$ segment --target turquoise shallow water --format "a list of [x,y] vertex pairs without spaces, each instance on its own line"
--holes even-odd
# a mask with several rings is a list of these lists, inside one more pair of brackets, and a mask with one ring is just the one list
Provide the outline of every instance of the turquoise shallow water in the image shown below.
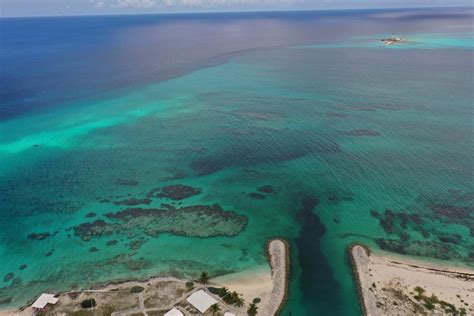
[[[71,103],[61,108],[7,119],[0,124],[2,219],[0,223],[0,277],[0,296],[7,307],[22,304],[43,291],[59,291],[119,279],[145,277],[162,273],[194,277],[207,270],[212,276],[255,267],[266,261],[264,249],[267,239],[281,236],[291,242],[292,266],[290,296],[284,315],[359,315],[360,311],[345,249],[354,240],[397,253],[421,256],[428,260],[442,259],[473,266],[474,253],[472,107],[472,46],[454,44],[459,33],[442,39],[443,47],[384,49],[370,46],[352,48],[352,38],[335,46],[312,45],[296,50],[293,45],[237,54],[221,63],[164,81]],[[143,202],[151,190],[177,184],[199,189],[199,193],[180,200],[156,195]],[[187,206],[219,204],[219,210],[200,208],[198,220]],[[156,214],[170,227],[157,229]],[[142,200],[131,205],[122,202],[133,198]],[[143,209],[154,209],[154,215],[143,215]],[[102,219],[107,225],[86,226]],[[134,207],[129,218],[120,212]],[[233,234],[218,233],[221,226]],[[437,37],[436,32],[419,38]]]
[[380,34],[369,36],[359,36],[355,37],[351,40],[337,43],[329,43],[301,46],[295,48],[369,48],[392,49],[421,49],[425,50],[434,49],[451,49],[455,48],[466,49],[470,49],[474,48],[474,39],[472,33],[449,33],[445,34],[441,33],[430,33],[422,34],[417,33],[413,34],[404,34],[405,41],[395,45],[386,45],[380,40],[394,35],[386,34]]

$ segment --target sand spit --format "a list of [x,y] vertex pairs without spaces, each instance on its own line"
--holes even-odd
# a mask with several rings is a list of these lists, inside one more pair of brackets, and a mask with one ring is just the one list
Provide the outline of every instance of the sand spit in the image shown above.
[[[258,315],[267,316],[277,315],[284,304],[287,296],[289,264],[289,247],[286,241],[279,239],[275,239],[268,242],[267,249],[269,264],[250,270],[222,276],[211,279],[207,286],[202,285],[195,281],[185,280],[172,277],[157,277],[141,281],[128,281],[100,286],[87,290],[66,292],[58,294],[59,300],[57,304],[48,308],[45,315],[71,315],[77,312],[84,312],[80,305],[82,301],[93,298],[98,304],[87,315],[161,315],[175,306],[186,315],[195,315],[197,311],[186,302],[186,298],[192,293],[199,289],[203,289],[214,297],[219,303],[222,312],[229,311],[237,315],[245,315],[249,304],[256,298],[260,298],[258,305]],[[245,305],[241,307],[225,304],[222,299],[208,291],[207,287],[222,287],[226,287],[231,291],[235,291],[242,295],[245,301]],[[18,310],[6,310],[0,311],[0,315],[33,315],[34,311],[29,306]],[[209,311],[206,315],[212,315]]]
[[385,315],[412,315],[421,314],[456,315],[472,315],[474,311],[474,270],[465,269],[457,271],[449,268],[407,258],[386,256],[372,253],[369,249],[364,246],[356,244],[349,248],[349,252],[353,266],[354,274],[356,278],[364,314],[368,316]]
[[[289,247],[286,241],[279,239],[274,239],[268,242],[267,247],[268,258],[271,270],[266,265],[259,268],[223,276],[211,281],[219,286],[224,286],[231,290],[242,294],[244,299],[247,304],[252,302],[254,298],[260,298],[261,302],[258,304],[258,315],[268,316],[277,315],[284,305],[287,295],[289,275]],[[238,315],[246,315],[245,308],[238,312]]]
[[287,297],[289,278],[289,244],[285,241],[280,239],[276,239],[269,242],[268,247],[268,251],[270,262],[272,269],[272,289],[269,302],[266,306],[262,304],[262,311],[266,311],[268,313],[261,313],[264,315],[275,315],[279,313],[283,307]]

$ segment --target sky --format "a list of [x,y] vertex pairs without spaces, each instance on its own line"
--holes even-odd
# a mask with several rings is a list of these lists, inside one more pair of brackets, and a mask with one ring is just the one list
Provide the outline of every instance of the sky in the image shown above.
[[152,13],[199,12],[238,11],[262,11],[285,10],[310,10],[333,9],[380,8],[411,7],[436,7],[459,6],[473,6],[473,0],[0,0],[0,16],[39,16],[84,15]]

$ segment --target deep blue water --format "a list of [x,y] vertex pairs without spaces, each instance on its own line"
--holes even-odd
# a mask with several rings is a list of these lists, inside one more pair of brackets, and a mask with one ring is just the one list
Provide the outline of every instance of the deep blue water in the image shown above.
[[[378,10],[358,10],[336,11],[253,13],[178,14],[172,15],[17,18],[0,19],[0,63],[2,70],[0,74],[0,119],[7,119],[64,105],[69,101],[92,97],[108,92],[173,78],[199,68],[223,62],[235,54],[256,49],[336,41],[351,36],[371,34],[377,27],[377,33],[412,31],[422,32],[431,30],[430,21],[437,19],[446,22],[467,19],[469,12],[460,9],[442,10],[399,10],[390,11]],[[384,18],[385,13],[395,14],[395,17]]]

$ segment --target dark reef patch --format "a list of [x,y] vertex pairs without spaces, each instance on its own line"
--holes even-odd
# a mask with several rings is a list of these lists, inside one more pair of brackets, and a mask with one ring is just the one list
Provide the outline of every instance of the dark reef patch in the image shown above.
[[19,270],[23,270],[27,268],[27,265],[26,264],[22,264],[19,268]]
[[52,235],[48,232],[44,232],[46,233],[32,233],[27,236],[28,239],[31,240],[43,240],[51,236]]
[[472,217],[474,213],[474,207],[462,207],[451,205],[445,205],[433,204],[429,206],[431,209],[435,214],[449,218],[453,218],[464,219]]
[[0,297],[0,305],[3,305],[8,304],[12,302],[12,297]]
[[77,226],[72,227],[76,236],[80,236],[84,241],[90,240],[92,237],[99,236],[111,235],[114,231],[113,227],[109,224],[108,224],[103,220],[97,220],[93,222],[83,223]]
[[99,249],[95,247],[91,247],[89,250],[89,252],[93,253],[99,251]]
[[134,240],[130,242],[129,247],[132,250],[138,250],[147,240],[144,238],[139,238],[141,239]]
[[106,246],[112,246],[117,244],[119,242],[116,240],[111,240],[107,242],[106,241]]
[[[382,212],[375,210],[371,210],[370,214],[379,221],[380,225],[386,233],[399,239],[379,239],[377,243],[386,250],[407,254],[424,256],[442,259],[460,260],[469,263],[473,262],[468,255],[462,256],[464,252],[459,248],[465,248],[469,253],[472,243],[468,236],[464,236],[460,233],[452,233],[450,225],[464,226],[469,231],[470,237],[474,236],[474,196],[472,192],[464,193],[460,191],[451,190],[446,193],[435,196],[426,196],[422,195],[418,197],[415,204],[398,211],[387,209]],[[423,237],[424,241],[418,241],[419,235]]]
[[452,233],[442,233],[438,235],[437,236],[438,240],[444,243],[458,244],[461,242],[462,238],[462,236],[458,234]]
[[84,217],[89,218],[95,217],[98,215],[94,212],[90,212]]
[[151,261],[143,258],[142,258],[135,260],[131,260],[125,263],[129,271],[135,271],[147,269],[152,267],[153,265]]
[[408,243],[403,241],[398,240],[386,239],[377,239],[376,242],[379,247],[384,250],[401,254],[428,257],[445,260],[460,260],[464,259],[460,254],[447,244],[442,243],[432,242],[412,241]]
[[235,236],[247,225],[247,217],[239,215],[232,211],[223,210],[217,203],[211,206],[205,205],[196,205],[177,208],[170,206],[166,208],[128,208],[124,210],[113,213],[107,213],[106,216],[110,221],[98,220],[88,223],[83,223],[73,228],[75,235],[86,241],[92,238],[111,235],[116,233],[132,235],[141,234],[145,234],[151,236],[157,236],[162,233],[170,233],[178,235],[201,237],[222,236]]
[[151,198],[155,197],[160,198],[168,198],[174,200],[181,200],[200,194],[202,190],[186,185],[172,185],[161,188],[154,189],[147,194],[147,198]]
[[263,186],[262,186],[258,188],[257,189],[258,192],[263,193],[270,194],[275,193],[275,191],[273,187],[269,185],[265,185]]
[[3,282],[7,282],[13,279],[14,278],[14,274],[11,272],[10,272],[5,275],[3,280],[5,281]]
[[357,130],[353,130],[344,132],[345,135],[358,137],[367,136],[377,136],[382,135],[378,132],[370,129],[355,129]]
[[427,238],[429,234],[423,226],[424,221],[420,214],[410,213],[403,211],[398,212],[388,209],[383,212],[379,212],[375,210],[370,211],[371,216],[379,220],[379,223],[387,234],[393,234],[397,235],[402,239],[408,240],[407,229],[418,232]]
[[129,199],[113,202],[116,205],[124,205],[128,206],[145,205],[149,205],[152,201],[151,199],[147,198],[139,199],[135,198],[131,198]]
[[[310,154],[317,154],[322,156],[335,154],[340,152],[341,150],[337,143],[329,140],[331,139],[320,132],[305,130],[304,131],[288,129],[256,129],[255,135],[240,136],[238,140],[231,142],[222,140],[222,144],[230,144],[223,146],[216,152],[200,155],[190,163],[190,168],[194,170],[198,176],[204,176],[229,168],[247,168],[264,163],[266,164],[277,163],[294,160]],[[273,135],[270,137],[265,137],[265,135]]]

